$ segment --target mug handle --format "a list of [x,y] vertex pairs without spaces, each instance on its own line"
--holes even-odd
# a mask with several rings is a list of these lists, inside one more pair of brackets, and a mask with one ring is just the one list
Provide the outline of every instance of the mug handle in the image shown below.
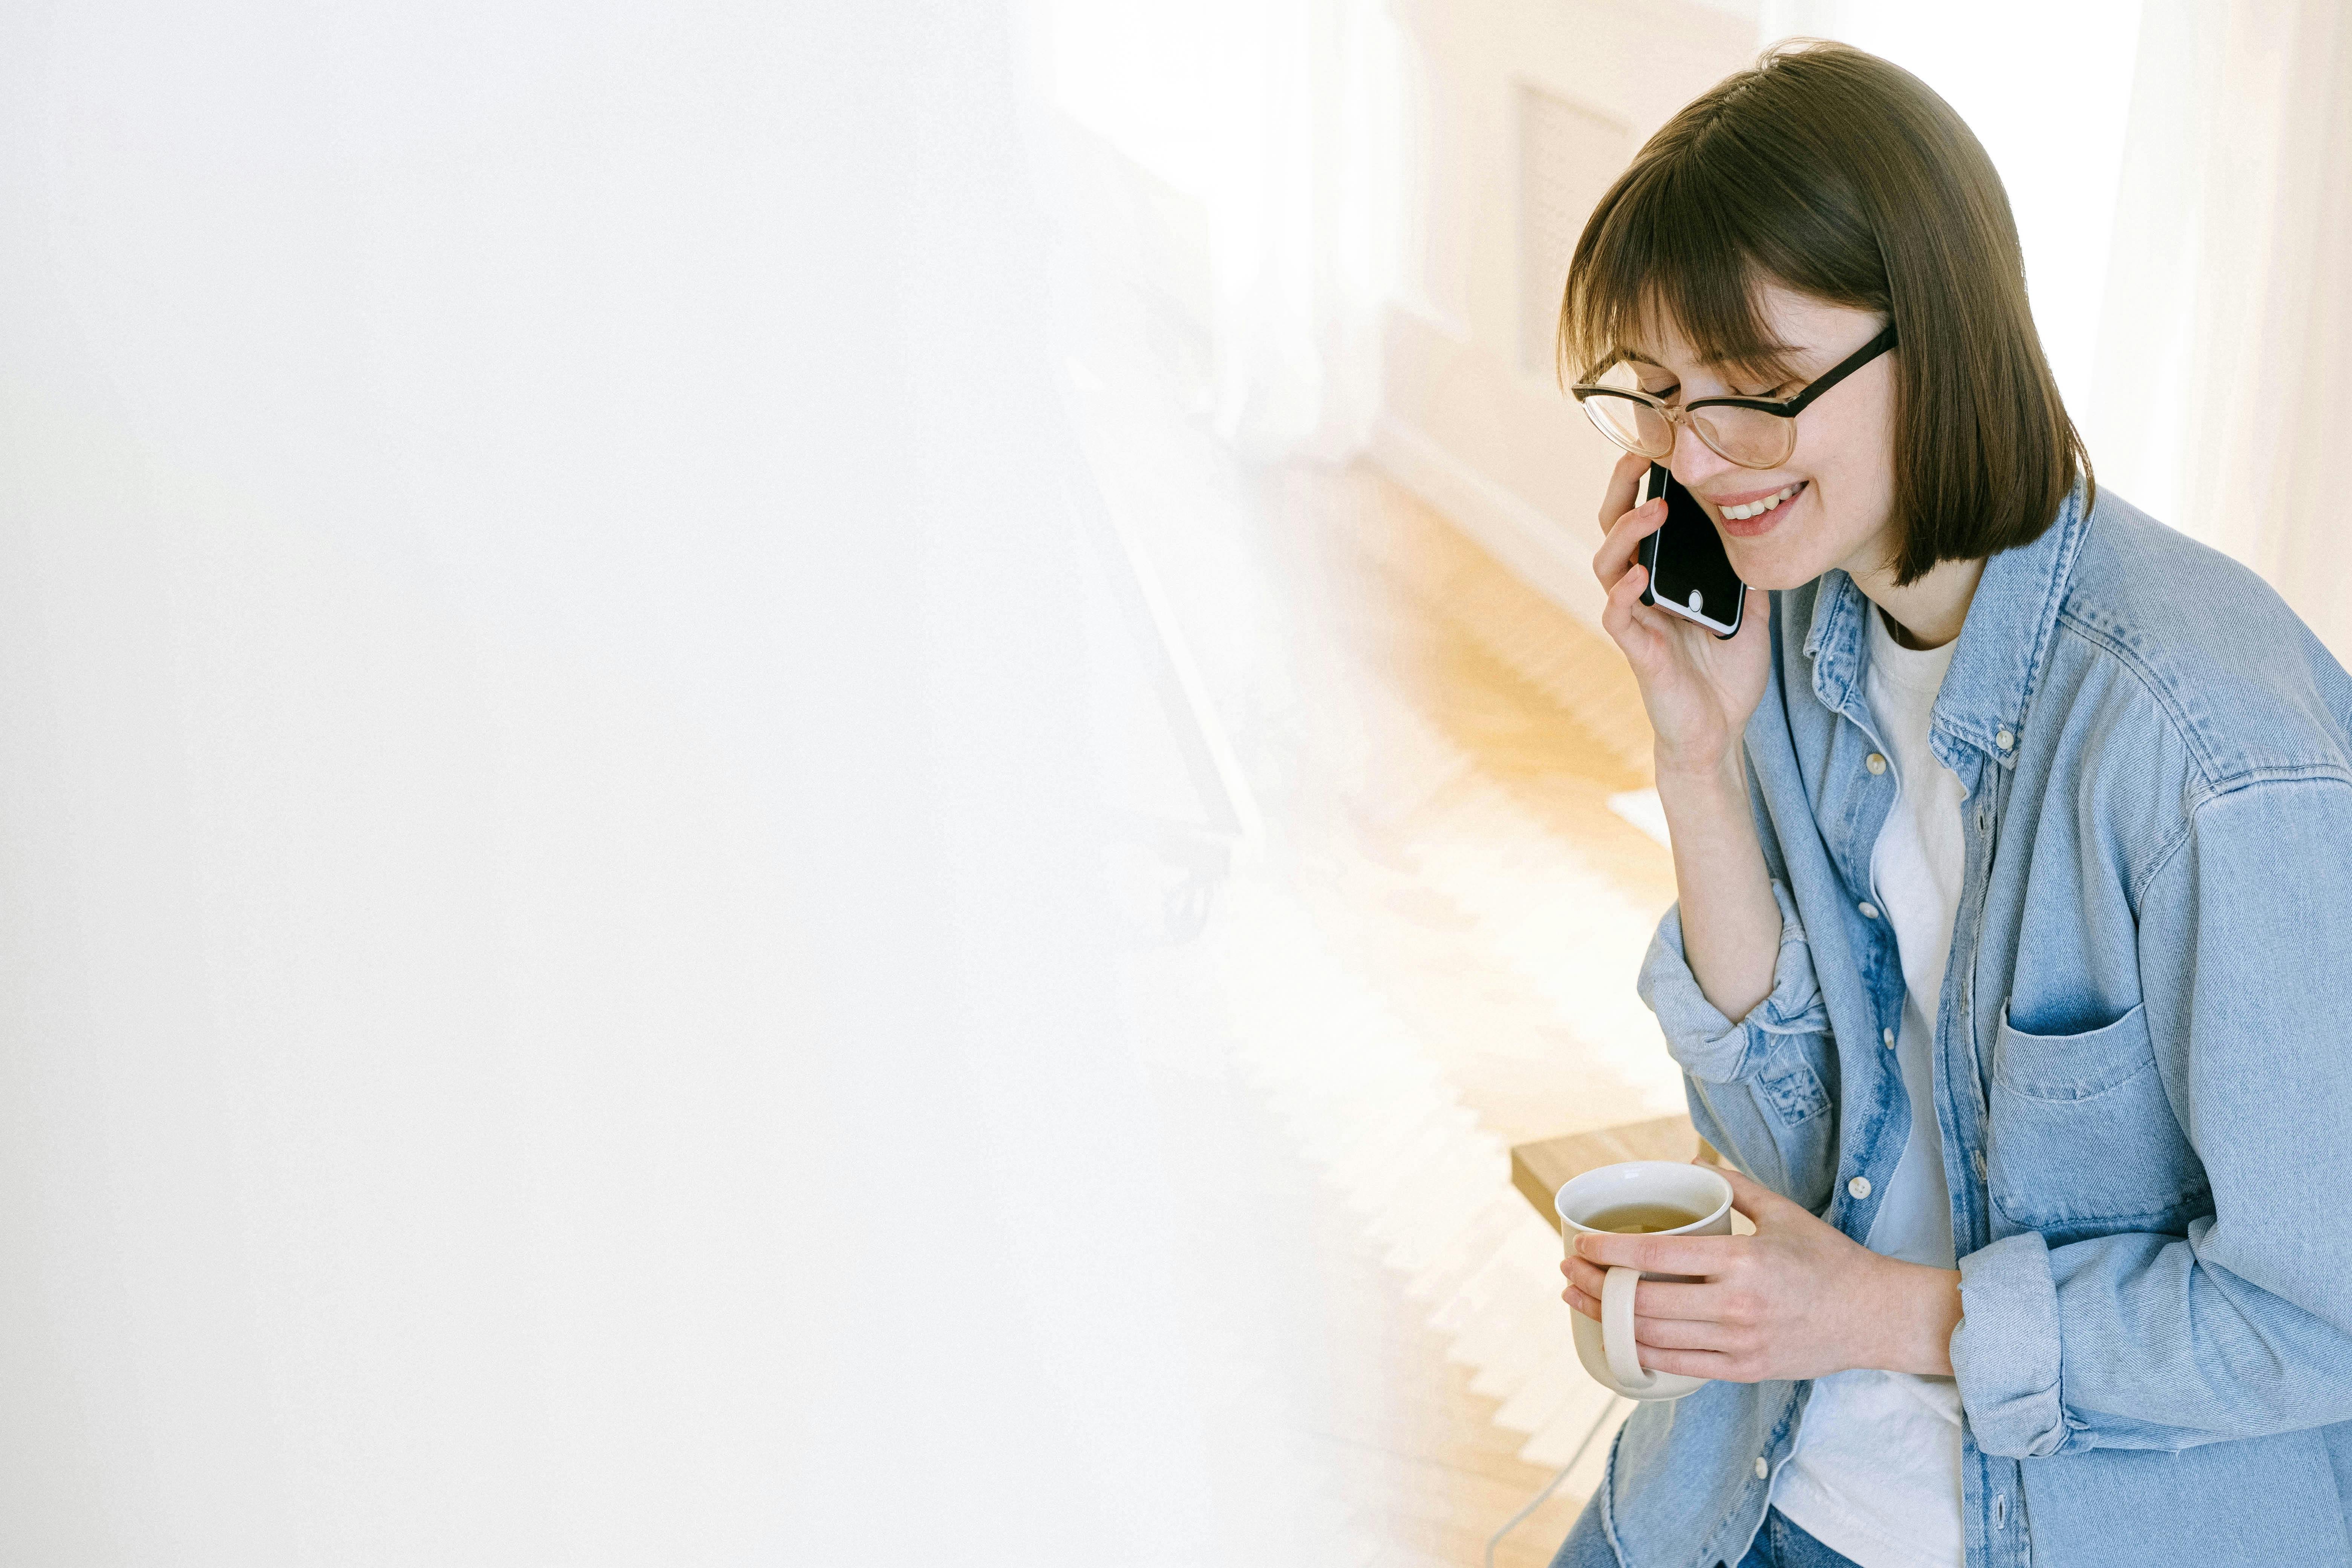
[[1637,1358],[1633,1321],[1635,1289],[1641,1278],[1641,1270],[1626,1267],[1611,1267],[1606,1273],[1601,1300],[1602,1342],[1607,1363],[1613,1377],[1629,1395],[1646,1392],[1654,1386],[1659,1374],[1642,1368]]

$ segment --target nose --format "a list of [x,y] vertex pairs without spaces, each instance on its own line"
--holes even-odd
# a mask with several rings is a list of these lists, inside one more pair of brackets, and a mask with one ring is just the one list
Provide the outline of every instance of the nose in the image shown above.
[[1686,416],[1675,418],[1675,445],[1668,459],[1668,466],[1676,481],[1693,491],[1717,474],[1727,472],[1736,466],[1719,455],[1696,435]]

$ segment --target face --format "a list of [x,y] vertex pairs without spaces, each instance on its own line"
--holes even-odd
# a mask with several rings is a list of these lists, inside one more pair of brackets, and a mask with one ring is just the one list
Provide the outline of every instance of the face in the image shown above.
[[[1769,470],[1748,468],[1724,459],[1679,422],[1670,468],[1677,480],[1700,499],[1723,536],[1731,563],[1745,583],[1766,589],[1797,588],[1835,565],[1865,581],[1885,574],[1901,544],[1893,516],[1895,358],[1899,349],[1877,357],[1836,384],[1798,416],[1795,447],[1781,466]],[[1763,321],[1781,342],[1792,345],[1789,383],[1769,387],[1744,381],[1727,367],[1703,364],[1670,323],[1661,325],[1661,340],[1628,345],[1649,363],[1638,365],[1642,387],[1677,405],[1706,396],[1790,397],[1875,336],[1885,321],[1874,313],[1827,303],[1775,284],[1760,294]],[[1725,515],[1759,503],[1767,510],[1748,518]]]

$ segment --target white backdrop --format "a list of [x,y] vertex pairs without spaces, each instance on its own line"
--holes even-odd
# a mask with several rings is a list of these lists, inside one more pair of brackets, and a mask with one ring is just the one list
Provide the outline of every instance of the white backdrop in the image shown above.
[[0,1561],[37,1566],[1208,1561],[1192,1345],[1167,1304],[1164,1200],[1099,934],[1070,539],[1044,443],[1054,417],[1010,96],[1021,49],[991,5],[110,4],[13,6],[0,30]]

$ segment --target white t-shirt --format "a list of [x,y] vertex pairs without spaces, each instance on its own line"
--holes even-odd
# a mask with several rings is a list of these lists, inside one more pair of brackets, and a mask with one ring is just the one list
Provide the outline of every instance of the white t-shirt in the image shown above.
[[[1947,1269],[1955,1266],[1948,1190],[1932,1089],[1932,1039],[1963,875],[1962,784],[1927,744],[1932,708],[1958,639],[1925,652],[1898,647],[1872,608],[1866,692],[1898,793],[1872,852],[1872,898],[1894,929],[1907,993],[1895,1047],[1912,1111],[1911,1132],[1870,1230],[1868,1245],[1881,1254]],[[1809,1533],[1864,1568],[1962,1568],[1960,1407],[1954,1380],[1855,1368],[1815,1381],[1795,1447],[1775,1478],[1771,1503]]]

